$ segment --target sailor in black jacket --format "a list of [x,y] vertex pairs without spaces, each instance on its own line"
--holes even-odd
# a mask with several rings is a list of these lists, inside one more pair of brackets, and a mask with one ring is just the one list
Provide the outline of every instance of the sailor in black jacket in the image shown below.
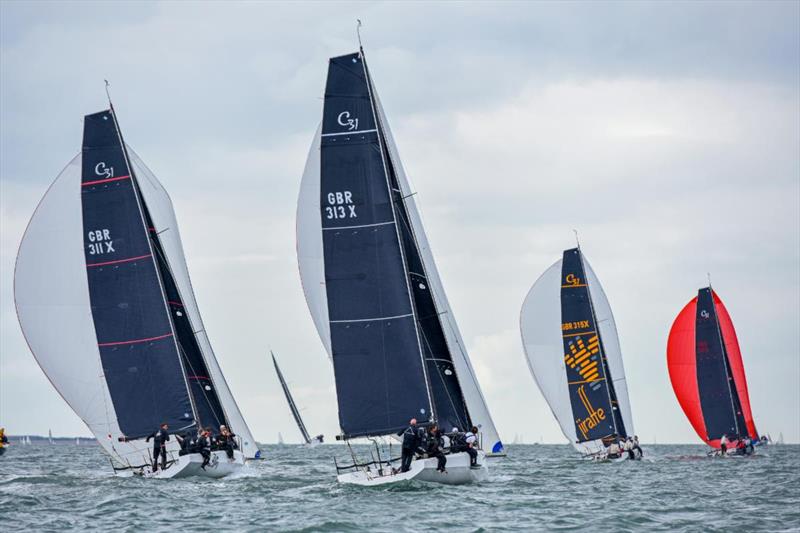
[[166,451],[167,442],[170,440],[167,423],[162,423],[159,430],[146,437],[146,443],[152,438],[154,442],[152,471],[155,472],[158,470],[158,460],[161,456],[161,466],[162,470],[166,470],[166,462],[167,458]]
[[397,434],[403,437],[401,459],[401,472],[406,472],[410,470],[410,466],[413,459],[414,454],[423,443],[423,439],[420,433],[421,428],[418,428],[416,418],[411,418],[409,427]]

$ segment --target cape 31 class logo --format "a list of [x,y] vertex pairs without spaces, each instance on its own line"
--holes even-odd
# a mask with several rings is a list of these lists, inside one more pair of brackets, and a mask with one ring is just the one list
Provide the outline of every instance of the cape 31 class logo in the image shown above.
[[710,318],[710,314],[707,310],[703,309],[702,311],[701,309],[700,315],[703,319],[707,319]]
[[351,116],[349,111],[344,111],[338,115],[337,121],[339,125],[348,127],[348,131],[352,131],[358,129],[358,118],[353,119],[349,117]]
[[107,167],[105,162],[100,161],[95,167],[95,171],[96,175],[101,176],[105,176],[103,177],[109,178],[113,177],[114,171],[114,167]]
[[565,277],[565,285],[570,286],[580,286],[581,282],[580,278],[571,273]]

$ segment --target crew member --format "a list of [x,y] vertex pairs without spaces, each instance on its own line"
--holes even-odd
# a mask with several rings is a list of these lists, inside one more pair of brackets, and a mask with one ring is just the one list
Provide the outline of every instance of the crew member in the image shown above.
[[473,467],[477,465],[477,457],[478,439],[477,435],[478,431],[477,427],[473,426],[470,431],[466,433],[465,437],[466,443],[466,451],[470,457],[470,466]]
[[615,459],[621,457],[621,453],[620,446],[615,438],[611,443],[608,448],[606,457],[610,459]]
[[638,451],[639,457],[640,458],[644,457],[643,456],[643,451],[641,447],[640,446],[638,436],[634,435],[633,440],[633,450]]
[[153,460],[152,471],[155,473],[158,469],[158,464],[159,456],[161,459],[161,466],[162,470],[167,469],[166,464],[167,456],[166,451],[167,443],[170,439],[168,431],[168,423],[162,423],[159,430],[146,437],[146,442],[149,442],[152,437],[153,441]]
[[224,450],[229,460],[233,461],[234,457],[234,449],[236,449],[237,445],[235,441],[235,435],[224,425],[220,425],[220,433],[218,440],[220,448]]
[[635,454],[633,446],[633,442],[631,437],[627,437],[624,444],[623,449],[627,452],[629,461],[630,460],[634,460],[635,458]]
[[437,457],[437,471],[444,473],[446,473],[445,465],[447,460],[443,451],[444,444],[441,432],[435,424],[430,427],[427,442],[427,452],[429,457]]
[[727,435],[723,434],[720,440],[720,445],[721,455],[726,455],[727,451],[727,446],[728,442]]
[[201,467],[204,471],[209,464],[210,464],[212,445],[211,429],[205,428],[198,439],[197,445],[200,453],[203,458]]
[[410,470],[410,466],[416,451],[420,445],[421,441],[416,418],[412,418],[409,423],[409,427],[402,431],[398,432],[398,436],[403,436],[401,458],[401,472],[406,472]]

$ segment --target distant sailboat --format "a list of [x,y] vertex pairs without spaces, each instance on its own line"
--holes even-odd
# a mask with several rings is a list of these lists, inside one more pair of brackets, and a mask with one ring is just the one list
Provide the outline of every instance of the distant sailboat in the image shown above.
[[323,442],[323,435],[318,435],[312,439],[309,435],[307,430],[285,380],[276,360],[274,353],[271,351],[272,360],[279,380],[290,408],[292,414],[297,424],[305,443],[308,445],[315,445]]
[[76,437],[76,441],[75,442],[76,446],[79,446],[80,444],[80,438],[78,437]]
[[606,444],[615,438],[633,436],[633,424],[620,347],[615,323],[609,303],[596,275],[579,248],[564,250],[563,257],[546,270],[534,284],[523,303],[520,322],[523,344],[531,372],[566,437],[576,450],[585,455],[601,456],[606,453]]
[[278,445],[283,446],[284,444],[284,440],[282,435],[279,431],[278,433],[277,442]]
[[[15,300],[20,324],[37,362],[64,399],[85,422],[111,459],[117,474],[168,477],[195,475],[221,477],[243,466],[245,458],[256,458],[260,453],[221,372],[205,332],[191,286],[171,200],[158,180],[123,141],[113,108],[85,116],[82,151],[63,170],[45,194],[32,217],[20,245],[15,272]],[[210,427],[216,432],[225,423],[241,440],[231,462],[222,451],[214,451],[214,467],[202,470],[199,452],[178,456],[178,441],[171,439],[169,446],[170,467],[155,474],[150,469],[152,443],[145,440],[164,421],[172,433],[195,432],[198,427]],[[46,264],[58,264],[58,276],[42,266]]]
[[[314,137],[302,181],[297,213],[298,261],[307,303],[325,348],[333,362],[338,402],[341,438],[384,437],[397,433],[415,416],[423,426],[437,422],[443,429],[479,427],[483,448],[489,453],[503,454],[503,447],[485,402],[439,278],[412,191],[400,160],[362,50],[329,60],[322,122]],[[467,461],[463,477],[456,474],[457,453],[448,460],[449,475],[440,475],[434,467],[426,471],[420,462],[413,474],[446,483],[470,482],[486,474],[470,469]],[[395,482],[410,476],[385,475],[378,479],[363,466],[338,475],[339,482],[373,484]]]
[[699,289],[698,295],[689,302],[677,316],[670,331],[667,349],[667,360],[670,378],[676,396],[683,410],[699,437],[713,448],[719,449],[721,436],[726,435],[731,444],[738,439],[748,437],[755,443],[758,437],[751,410],[743,362],[733,323],[722,301],[710,286]]
[[[53,443],[52,431],[50,430],[48,430],[48,441],[51,446]],[[28,437],[28,444],[30,444],[30,437]]]

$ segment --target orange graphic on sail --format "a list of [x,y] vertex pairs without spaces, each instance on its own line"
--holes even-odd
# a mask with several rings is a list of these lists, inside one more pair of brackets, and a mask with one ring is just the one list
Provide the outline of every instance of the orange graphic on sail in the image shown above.
[[574,370],[576,369],[582,378],[589,383],[599,379],[598,361],[590,359],[592,355],[599,353],[599,339],[596,334],[589,338],[588,345],[580,338],[569,344],[569,353],[564,356],[564,360],[567,365]]

